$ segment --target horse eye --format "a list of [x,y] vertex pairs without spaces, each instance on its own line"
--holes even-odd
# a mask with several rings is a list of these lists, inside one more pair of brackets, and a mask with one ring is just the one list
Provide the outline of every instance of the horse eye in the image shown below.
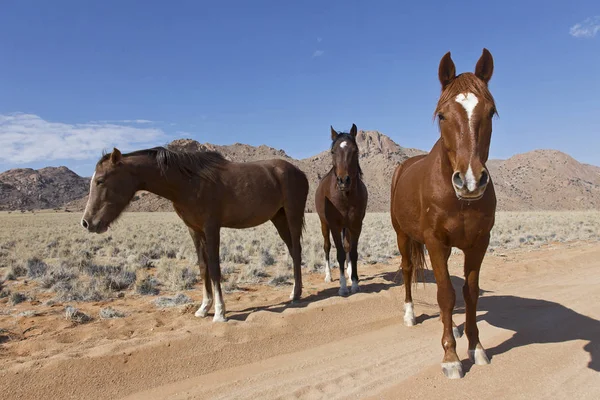
[[496,113],[496,109],[494,108],[493,107],[490,111],[490,118],[494,118],[493,117]]
[[104,179],[97,179],[96,182],[97,185],[100,185],[104,183]]
[[441,121],[445,120],[445,118],[443,114],[442,113],[438,113],[438,117],[439,121]]

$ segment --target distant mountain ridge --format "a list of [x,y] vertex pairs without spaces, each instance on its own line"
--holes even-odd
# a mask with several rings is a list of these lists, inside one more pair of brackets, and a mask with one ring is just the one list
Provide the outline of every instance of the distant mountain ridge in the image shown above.
[[[557,150],[537,150],[516,155],[506,160],[489,160],[487,165],[496,188],[499,210],[579,210],[600,208],[600,167],[580,163],[568,155]],[[85,207],[90,180],[79,176],[65,167],[39,169],[41,170],[23,169],[10,170],[0,174],[0,210],[32,209],[65,207],[74,211],[81,211]],[[365,183],[369,191],[369,212],[388,211],[391,179],[396,165],[415,155],[427,153],[421,150],[402,147],[385,135],[377,131],[359,131],[357,138],[360,154],[360,161]],[[291,158],[282,150],[263,145],[253,146],[239,143],[224,145],[203,144],[191,139],[179,139],[168,144],[170,148],[188,151],[217,151],[230,161],[245,162],[273,158],[286,159],[301,168],[307,175],[310,185],[309,197],[307,201],[307,211],[314,211],[314,193],[319,181],[331,168],[331,156],[328,149],[311,157],[299,160]],[[169,201],[147,192],[139,192],[129,207],[128,211],[172,211],[172,206]]]

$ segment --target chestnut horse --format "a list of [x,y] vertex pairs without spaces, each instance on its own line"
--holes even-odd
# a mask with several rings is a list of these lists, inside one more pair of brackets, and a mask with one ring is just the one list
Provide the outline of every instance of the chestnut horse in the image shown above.
[[447,261],[453,247],[461,249],[465,256],[464,267],[465,281],[463,292],[466,308],[465,332],[468,339],[469,358],[477,365],[489,364],[489,360],[479,340],[479,333],[476,324],[476,310],[479,293],[479,271],[489,243],[490,233],[495,221],[496,199],[493,185],[485,165],[488,158],[492,129],[492,119],[496,112],[494,100],[487,86],[493,72],[493,57],[485,48],[472,73],[457,74],[449,51],[440,61],[439,74],[442,90],[435,112],[442,135],[429,154],[410,158],[396,168],[392,181],[391,198],[391,217],[402,259],[401,265],[406,293],[404,322],[407,326],[415,325],[415,320],[411,290],[411,280],[415,278],[417,269],[423,270],[425,261],[424,244],[428,251],[437,286],[437,296],[443,328],[442,345],[445,352],[442,364],[443,373],[450,378],[459,378],[463,376],[462,366],[456,351],[452,314],[455,303],[455,294],[449,275]]
[[322,234],[324,238],[325,266],[325,282],[331,282],[331,272],[329,258],[331,244],[329,235],[330,230],[336,247],[340,273],[340,295],[348,295],[348,290],[344,273],[344,263],[348,259],[348,273],[352,283],[351,290],[353,294],[359,290],[358,281],[357,264],[358,254],[357,249],[368,200],[367,190],[362,180],[362,172],[360,168],[358,157],[358,147],[356,142],[357,128],[354,123],[349,133],[338,133],[331,126],[331,135],[332,141],[331,150],[333,162],[333,167],[320,182],[315,194],[315,206],[321,222]]
[[179,216],[187,226],[195,246],[204,285],[202,304],[195,315],[199,317],[205,317],[213,305],[213,289],[216,301],[213,321],[225,321],[225,307],[220,286],[221,276],[219,260],[220,231],[222,227],[239,229],[253,227],[270,220],[287,246],[293,260],[294,282],[291,299],[299,299],[302,291],[301,262],[301,240],[304,224],[304,210],[308,192],[308,180],[303,172],[288,162],[278,159],[244,163],[229,162],[217,152],[180,152],[158,147],[122,155],[118,149],[103,156],[97,164],[90,185],[90,194],[81,224],[90,232],[103,233],[125,208],[138,190],[146,190],[170,200]]

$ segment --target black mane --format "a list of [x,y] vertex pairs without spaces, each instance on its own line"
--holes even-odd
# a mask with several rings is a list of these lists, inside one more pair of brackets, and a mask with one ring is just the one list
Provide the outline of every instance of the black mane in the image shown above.
[[[154,148],[135,151],[127,154],[123,154],[123,157],[139,156],[142,155],[152,157],[156,160],[158,167],[164,176],[169,168],[176,168],[183,174],[189,177],[197,176],[210,181],[215,182],[217,179],[219,169],[228,162],[220,153],[213,151],[195,151],[193,152],[173,150],[162,147],[154,147]],[[98,164],[102,163],[110,158],[110,152],[102,156]]]

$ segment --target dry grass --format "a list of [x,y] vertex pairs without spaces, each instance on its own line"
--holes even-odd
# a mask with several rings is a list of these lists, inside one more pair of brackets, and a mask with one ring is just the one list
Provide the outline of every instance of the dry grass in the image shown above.
[[[80,214],[40,212],[35,214],[0,213],[0,304],[17,304],[22,301],[34,299],[41,294],[55,302],[101,301],[126,295],[139,296],[174,295],[197,285],[199,278],[195,251],[186,227],[174,213],[128,213],[105,235],[88,234],[79,225]],[[243,289],[244,285],[265,284],[280,285],[292,282],[291,260],[286,247],[271,223],[244,230],[222,229],[221,252],[223,289],[227,292]],[[489,248],[490,253],[518,247],[537,247],[551,242],[596,241],[600,239],[600,212],[499,212]],[[359,262],[364,263],[385,263],[399,255],[395,235],[387,213],[371,213],[366,216],[359,245]],[[303,273],[321,272],[324,264],[323,241],[317,216],[308,213],[303,241]],[[333,248],[329,257],[333,266],[337,264]]]

